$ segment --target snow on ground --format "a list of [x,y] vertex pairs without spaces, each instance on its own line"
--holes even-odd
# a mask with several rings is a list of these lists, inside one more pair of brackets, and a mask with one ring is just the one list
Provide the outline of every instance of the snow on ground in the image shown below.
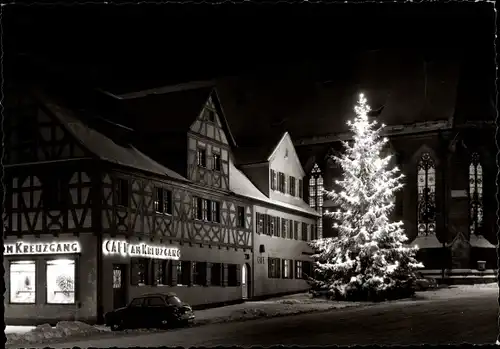
[[21,334],[28,332],[36,328],[36,326],[11,326],[7,325],[5,329],[5,334],[10,334],[14,333]]
[[54,328],[48,324],[43,324],[31,329],[27,329],[28,326],[14,326],[23,328],[21,330],[27,330],[23,332],[17,331],[11,326],[9,334],[6,330],[7,345],[17,345],[31,343],[39,343],[62,338],[77,336],[87,336],[103,332],[95,327],[79,321],[60,321]]
[[466,285],[456,285],[443,288],[432,289],[427,291],[421,292],[417,292],[417,298],[427,300],[434,300],[452,298],[467,298],[472,297],[478,294],[478,293],[491,292],[492,289],[498,289],[498,283],[490,283],[486,284]]
[[[363,302],[344,302],[332,301],[321,298],[312,298],[308,292],[260,301],[252,301],[224,307],[195,311],[196,319],[194,325],[198,326],[217,323],[222,323],[300,314],[346,308],[372,305],[375,303]],[[6,330],[7,342],[8,346],[32,343],[45,343],[66,341],[70,337],[94,337],[114,335],[119,336],[161,331],[152,329],[129,330],[118,332],[111,332],[109,328],[101,325],[91,326],[78,321],[74,322],[59,322],[55,328],[47,324],[35,327],[23,326],[7,326]],[[401,302],[409,302],[413,303],[421,301],[428,302],[445,299],[470,297],[482,292],[489,292],[493,289],[498,289],[498,284],[466,285],[454,286],[434,289],[417,293],[416,297],[412,299],[396,300],[388,303]]]

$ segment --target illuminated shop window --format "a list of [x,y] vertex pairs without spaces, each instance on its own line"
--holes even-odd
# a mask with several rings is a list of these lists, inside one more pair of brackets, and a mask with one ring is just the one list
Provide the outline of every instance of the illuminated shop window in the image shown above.
[[435,216],[436,207],[435,204],[435,165],[429,153],[423,153],[418,163],[418,177],[417,181],[418,189],[418,235],[423,236],[434,234],[436,229]]
[[469,168],[469,201],[470,223],[470,234],[476,234],[482,225],[483,217],[482,195],[483,193],[483,180],[482,169],[481,165],[479,161],[479,155],[473,152],[471,162]]
[[47,293],[47,303],[52,304],[70,304],[75,302],[75,261],[67,259],[55,260],[47,261],[46,269]]
[[10,265],[10,303],[27,303],[34,304],[36,301],[36,266],[35,261],[13,261]]

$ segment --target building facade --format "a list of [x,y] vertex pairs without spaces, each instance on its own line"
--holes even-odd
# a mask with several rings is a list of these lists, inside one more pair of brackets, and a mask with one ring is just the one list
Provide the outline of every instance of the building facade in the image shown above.
[[[448,282],[475,280],[493,280],[496,274],[497,264],[496,248],[497,242],[495,179],[497,168],[495,160],[496,148],[494,139],[496,110],[494,82],[488,77],[477,75],[486,71],[477,65],[492,66],[490,62],[481,62],[450,49],[436,51],[419,49],[380,49],[360,52],[318,68],[322,70],[315,77],[302,70],[303,79],[274,79],[270,82],[249,77],[228,79],[220,82],[220,94],[235,137],[240,138],[252,124],[259,123],[258,134],[247,135],[262,138],[288,131],[293,137],[296,149],[306,174],[304,181],[305,200],[321,214],[335,208],[330,200],[321,194],[322,189],[332,190],[341,171],[330,155],[343,153],[342,141],[348,141],[351,136],[345,123],[355,116],[354,107],[360,93],[364,93],[372,110],[371,117],[386,126],[383,134],[390,139],[386,154],[393,154],[393,165],[397,165],[405,176],[405,186],[395,197],[394,219],[402,219],[410,243],[418,245],[421,249],[418,256],[429,273]],[[324,216],[318,227],[318,236],[336,236],[331,219]]]
[[247,149],[240,153],[236,152],[235,161],[239,164],[239,169],[231,162],[232,191],[238,194],[254,200],[253,277],[252,298],[258,298],[278,294],[304,291],[308,289],[307,277],[312,276],[312,250],[308,242],[317,238],[317,228],[319,214],[308,206],[303,199],[303,179],[305,175],[289,134],[286,131],[276,143],[270,142],[270,146]]
[[[135,296],[153,292],[174,292],[183,300],[194,306],[225,304],[255,297],[307,289],[300,260],[308,263],[307,240],[289,239],[295,250],[288,250],[287,246],[260,240],[256,228],[256,216],[268,212],[300,223],[315,224],[315,214],[301,199],[291,204],[271,199],[256,188],[256,196],[237,189],[252,182],[236,167],[232,150],[236,145],[226,123],[215,90],[207,87],[160,96],[166,124],[149,110],[158,111],[158,96],[145,96],[113,107],[115,114],[106,109],[108,118],[96,117],[97,106],[86,109],[74,105],[58,95],[41,89],[18,91],[8,97],[6,112],[6,170],[7,198],[4,218],[5,236],[4,262],[6,289],[5,319],[8,324],[54,323],[61,320],[101,321],[104,313],[127,304]],[[265,273],[255,257],[255,244],[266,245],[271,253],[265,264],[274,257],[282,259],[286,270],[298,265],[299,273]],[[131,128],[112,121],[116,114]],[[121,114],[122,107],[129,114]]]

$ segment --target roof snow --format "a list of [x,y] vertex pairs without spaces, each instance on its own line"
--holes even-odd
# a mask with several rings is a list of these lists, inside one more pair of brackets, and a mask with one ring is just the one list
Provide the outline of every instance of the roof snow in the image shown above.
[[271,199],[265,195],[236,167],[232,161],[229,162],[230,185],[230,189],[233,193],[265,203],[300,212],[316,216],[320,216],[317,212],[304,202],[301,200],[297,200],[297,205],[294,205]]
[[480,235],[472,234],[470,236],[470,243],[471,247],[484,248],[496,248],[496,246],[490,243],[487,239]]
[[85,125],[74,115],[72,111],[50,101],[44,95],[45,104],[60,121],[73,136],[91,152],[103,160],[117,164],[134,168],[169,177],[170,178],[184,181],[188,181],[188,179],[158,163],[141,152],[132,146],[128,147],[121,146],[113,142],[113,140]]

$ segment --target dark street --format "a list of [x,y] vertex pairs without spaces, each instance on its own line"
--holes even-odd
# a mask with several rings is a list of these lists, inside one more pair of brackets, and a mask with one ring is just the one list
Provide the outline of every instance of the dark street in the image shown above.
[[212,325],[137,336],[116,337],[60,344],[50,346],[56,348],[79,346],[105,347],[162,346],[229,346],[233,345],[244,346],[261,345],[265,346],[282,344],[287,345],[359,345],[378,344],[385,345],[396,344],[403,345],[428,343],[433,344],[456,344],[465,342],[475,344],[494,343],[498,332],[497,320],[498,314],[498,288],[474,291],[448,300],[442,299],[415,301],[403,301],[353,309],[337,310],[326,313],[318,313],[244,322]]

